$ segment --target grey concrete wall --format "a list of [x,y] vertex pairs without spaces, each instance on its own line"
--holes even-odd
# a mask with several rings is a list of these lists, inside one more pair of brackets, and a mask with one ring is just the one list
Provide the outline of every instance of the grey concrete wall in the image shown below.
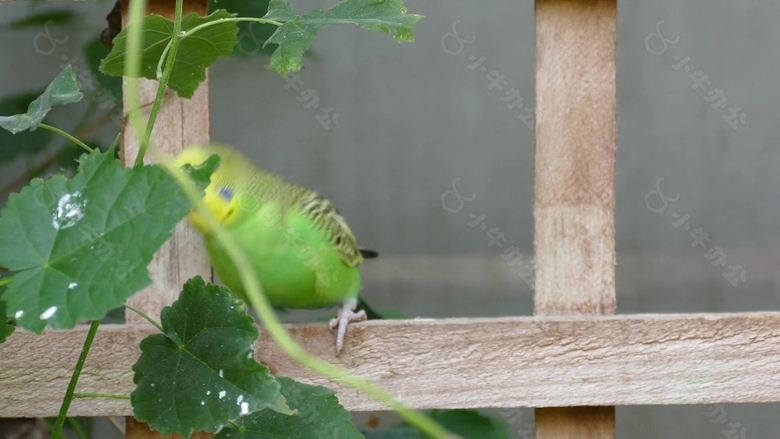
[[[534,34],[533,2],[408,2],[409,11],[428,17],[419,23],[414,44],[398,44],[389,37],[346,26],[324,30],[301,74],[304,87],[315,90],[322,104],[339,112],[338,123],[325,130],[280,76],[263,69],[263,58],[221,60],[211,69],[212,139],[236,145],[267,169],[318,190],[335,201],[364,245],[379,250],[383,257],[365,264],[365,294],[379,305],[394,306],[410,314],[433,316],[480,316],[532,313],[532,292],[503,261],[482,230],[468,226],[468,213],[487,215],[486,223],[503,231],[511,244],[530,256],[533,242],[533,132],[517,119],[518,110],[508,110],[483,74],[467,66],[484,55],[488,71],[496,69],[524,96],[524,106],[533,106]],[[619,3],[617,217],[619,312],[727,311],[777,309],[780,301],[776,267],[780,261],[780,206],[775,195],[780,187],[777,106],[780,65],[780,4],[769,1],[664,1]],[[73,56],[82,41],[102,29],[111,2],[62,4],[88,13],[88,26],[52,30],[55,37],[69,36],[50,56],[36,53],[33,41],[42,28],[16,33],[0,32],[0,93],[45,86],[57,72],[61,56]],[[626,407],[618,409],[619,438],[727,438],[704,414],[705,406],[680,407]],[[729,264],[740,264],[746,271],[746,280],[735,289],[703,255],[707,250],[693,247],[689,229],[673,226],[674,214],[690,215],[689,224],[709,234],[708,248],[723,247]],[[727,405],[728,422],[743,424],[750,439],[778,436],[777,404],[760,405]],[[455,214],[442,209],[441,197],[458,177],[461,194],[477,198]],[[647,208],[644,198],[661,177],[663,194],[680,197],[658,213]],[[458,19],[457,32],[470,43],[456,56],[444,51],[441,40]],[[745,124],[733,130],[721,116],[737,106],[746,114]],[[0,5],[0,23],[22,15],[27,4]],[[712,108],[704,98],[718,87],[727,98],[727,109]],[[699,70],[710,78],[705,90],[692,88],[690,75]],[[299,1],[293,5],[300,11],[332,2]],[[653,33],[660,19],[661,34],[672,43],[664,50]],[[55,119],[66,127],[72,113],[60,110]],[[674,69],[676,58],[688,60],[689,72]],[[0,180],[9,179],[13,169],[0,169]],[[450,38],[447,50],[458,48]]]

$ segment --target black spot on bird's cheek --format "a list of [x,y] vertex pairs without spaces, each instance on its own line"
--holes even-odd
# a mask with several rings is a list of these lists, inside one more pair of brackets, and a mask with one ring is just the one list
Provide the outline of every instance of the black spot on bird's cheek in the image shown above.
[[340,245],[342,240],[343,239],[339,236],[338,236],[335,241],[336,245]]

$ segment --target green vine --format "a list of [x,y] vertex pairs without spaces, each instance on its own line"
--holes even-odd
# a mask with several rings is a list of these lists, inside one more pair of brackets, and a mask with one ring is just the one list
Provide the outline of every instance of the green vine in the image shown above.
[[59,439],[66,420],[68,410],[72,400],[79,377],[100,324],[100,321],[95,320],[91,324],[80,355],[72,375],[65,395],[62,402],[61,408],[52,431],[51,439]]
[[62,136],[79,146],[89,153],[90,153],[94,150],[78,139],[66,132],[57,128],[44,123],[40,123],[37,127],[53,132]]
[[[171,39],[165,48],[158,64],[158,78],[159,82],[157,92],[141,144],[140,149],[135,161],[135,166],[141,166],[143,163],[143,159],[151,138],[152,133],[159,109],[162,103],[163,97],[172,72],[174,62],[178,49],[181,36],[181,25],[183,5],[183,0],[176,0],[175,10],[174,27]],[[160,66],[165,59],[165,66],[164,70],[160,71]]]

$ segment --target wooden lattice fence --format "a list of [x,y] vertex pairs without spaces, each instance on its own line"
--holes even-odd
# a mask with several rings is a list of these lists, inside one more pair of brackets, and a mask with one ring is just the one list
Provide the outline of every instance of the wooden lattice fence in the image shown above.
[[[311,352],[366,377],[387,388],[414,408],[536,407],[536,438],[547,439],[615,437],[615,405],[693,404],[780,401],[780,381],[771,378],[780,375],[780,313],[615,315],[615,261],[616,46],[617,0],[535,0],[536,34],[535,311],[534,317],[427,319],[364,322],[351,327],[346,351],[339,359],[333,356],[333,336],[323,324],[290,326],[294,337]],[[56,416],[86,333],[82,327],[69,331],[48,331],[40,337],[19,329],[0,349],[0,384],[12,397],[0,401],[0,417],[33,417]],[[131,367],[140,353],[138,343],[155,329],[129,312],[126,324],[101,326],[79,381],[79,391],[127,394],[134,390]],[[211,279],[211,270],[199,237],[183,222],[150,265],[154,286],[133,297],[132,304],[153,315],[176,298],[183,282],[196,274]],[[209,141],[209,94],[206,80],[191,100],[166,95],[152,141],[171,154],[192,143]],[[258,358],[274,371],[307,382],[333,386],[346,409],[360,411],[384,409],[382,405],[355,390],[329,382],[294,363],[264,334],[257,346]],[[68,412],[74,416],[131,416],[129,401],[76,399]],[[139,144],[129,128],[123,135],[124,161],[131,165]],[[152,0],[148,11],[172,17],[174,0]],[[153,101],[157,82],[141,80],[142,102]],[[206,0],[187,0],[185,10],[206,13]],[[128,437],[136,430],[131,421]]]

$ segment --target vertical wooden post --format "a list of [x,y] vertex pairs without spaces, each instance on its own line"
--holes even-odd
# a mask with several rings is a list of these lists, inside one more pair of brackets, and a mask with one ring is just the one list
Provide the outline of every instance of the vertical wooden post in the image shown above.
[[[182,222],[176,227],[170,240],[158,251],[149,267],[153,285],[130,298],[129,303],[154,317],[158,316],[161,309],[176,300],[183,284],[187,279],[199,275],[208,281],[212,278],[210,264],[201,239],[189,224]],[[207,79],[199,87],[191,99],[183,99],[168,91],[163,100],[154,128],[152,143],[169,154],[175,154],[191,143],[210,141],[209,88]],[[131,126],[126,125],[122,137],[122,153],[125,166],[133,165],[139,149],[139,140]],[[128,417],[126,435],[128,439],[152,439],[162,437],[150,430],[147,425]],[[175,4],[173,0],[149,0],[147,11],[170,19],[174,18]],[[141,106],[154,101],[158,85],[157,81],[138,79]],[[201,15],[207,15],[208,0],[185,0],[183,13],[197,12]],[[122,0],[122,26],[127,26],[128,0]],[[144,323],[143,319],[131,312],[126,312],[127,323]],[[152,105],[147,105],[142,111],[147,118]],[[212,436],[199,433],[192,437],[207,438]],[[125,113],[130,111],[125,98]],[[152,161],[148,153],[144,162]],[[132,79],[124,78],[125,84]]]
[[[535,315],[593,314],[613,314],[615,309],[615,242],[616,50],[617,0],[536,0],[536,138],[535,173]],[[615,437],[614,407],[571,407],[536,409],[536,439],[606,439]]]

